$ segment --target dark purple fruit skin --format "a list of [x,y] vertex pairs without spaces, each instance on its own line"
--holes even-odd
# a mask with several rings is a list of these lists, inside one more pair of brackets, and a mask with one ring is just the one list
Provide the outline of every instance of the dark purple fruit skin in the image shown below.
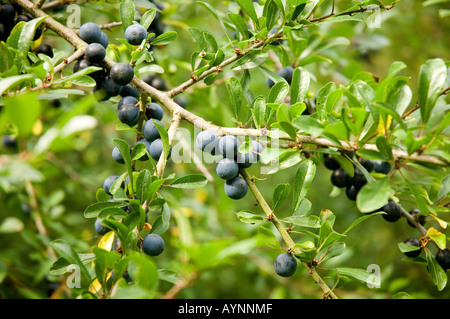
[[357,195],[359,191],[360,190],[353,185],[347,185],[346,190],[346,195],[350,200],[355,201],[357,197]]
[[[424,226],[426,222],[426,217],[423,215],[417,215],[420,214],[420,210],[416,208],[410,211],[409,214],[413,216],[416,221],[421,225]],[[408,224],[412,227],[415,228],[415,226],[408,220],[407,219]]]
[[375,172],[383,174],[387,174],[390,172],[391,168],[391,164],[387,162],[383,161],[381,162],[375,162],[374,169]]
[[137,24],[133,24],[128,27],[125,31],[125,38],[127,42],[133,45],[140,45],[145,38],[146,40],[147,34],[147,30],[142,26]]
[[324,159],[324,163],[325,167],[329,169],[330,170],[336,170],[340,168],[340,164],[333,158],[331,154],[324,154],[323,159]]
[[440,266],[445,270],[446,270],[450,269],[450,249],[448,248],[444,248],[446,249],[440,250],[438,251],[435,256],[435,259]]
[[216,167],[216,172],[218,176],[222,179],[227,180],[229,180],[237,176],[239,172],[239,165],[234,160],[226,158],[222,158],[218,163]]
[[161,254],[164,250],[165,246],[165,243],[163,239],[160,235],[156,234],[148,234],[144,239],[142,243],[142,250],[148,255],[153,256],[157,256]]
[[360,162],[361,164],[369,173],[373,171],[375,166],[375,162],[369,159],[364,158],[360,158]]
[[93,43],[97,43],[101,40],[101,36],[102,32],[100,28],[96,23],[92,22],[87,22],[81,26],[79,30],[79,34],[80,38],[89,44]]
[[358,189],[359,189],[364,186],[367,182],[367,181],[364,175],[360,169],[356,167],[354,167],[354,173],[353,177],[350,177],[349,180],[349,184],[353,185]]
[[274,263],[274,267],[276,272],[279,276],[285,277],[289,277],[293,275],[296,271],[297,267],[297,261],[291,254],[285,253],[278,255]]
[[339,168],[335,170],[334,171],[331,176],[331,183],[335,186],[340,188],[345,187],[348,185],[349,181],[349,176],[345,171],[344,169],[340,168]]
[[97,43],[92,43],[90,44],[89,44],[85,51],[85,55],[87,60],[92,63],[98,63],[102,62],[106,55],[106,53],[105,49],[101,44]]
[[385,220],[391,222],[395,222],[401,218],[402,214],[402,213],[401,209],[399,205],[393,201],[389,201],[381,210],[387,213],[382,215]]
[[[415,238],[411,238],[404,241],[405,244],[415,246],[420,247],[421,245],[419,240]],[[422,250],[422,248],[420,248],[420,249],[412,251],[407,252],[403,253],[407,256],[412,258],[415,257],[419,256]]]
[[161,121],[164,115],[163,109],[159,104],[152,102],[151,103],[147,103],[146,108],[146,115],[147,119],[155,119]]
[[114,82],[118,84],[119,85],[125,85],[129,84],[132,80],[134,76],[134,71],[132,66],[127,63],[123,62],[119,62],[117,63],[111,67],[110,71],[110,75]]
[[248,189],[248,185],[244,179],[238,176],[226,181],[224,187],[225,194],[230,198],[236,200],[243,198],[247,193]]

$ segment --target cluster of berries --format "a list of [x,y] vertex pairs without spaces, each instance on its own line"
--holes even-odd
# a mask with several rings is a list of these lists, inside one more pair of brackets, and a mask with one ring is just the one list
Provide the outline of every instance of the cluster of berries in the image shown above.
[[258,141],[252,141],[252,147],[250,151],[245,153],[239,151],[241,144],[240,140],[235,135],[226,135],[220,138],[212,130],[204,130],[197,135],[196,140],[197,147],[204,152],[214,155],[221,155],[222,157],[217,164],[216,169],[216,173],[221,179],[225,180],[224,189],[227,196],[236,200],[243,198],[247,194],[248,186],[246,182],[242,177],[238,176],[240,168],[249,168],[254,163],[259,161],[263,147]]

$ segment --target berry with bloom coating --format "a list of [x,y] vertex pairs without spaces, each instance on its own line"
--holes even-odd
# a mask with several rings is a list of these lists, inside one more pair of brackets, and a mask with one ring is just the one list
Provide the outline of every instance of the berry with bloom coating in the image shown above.
[[114,82],[118,84],[119,85],[125,85],[129,84],[132,80],[134,76],[134,71],[132,66],[127,63],[123,62],[118,62],[111,67],[110,71],[110,75]]
[[160,235],[156,234],[148,234],[144,239],[142,243],[142,249],[147,255],[152,256],[156,256],[160,255],[163,251],[165,247],[165,243],[163,239]]
[[234,160],[226,158],[222,158],[218,163],[216,167],[216,172],[220,178],[224,179],[225,180],[229,180],[237,176],[239,172],[239,165]]
[[226,180],[224,187],[225,192],[227,196],[233,199],[237,200],[242,198],[246,195],[248,190],[248,186],[246,182],[243,178],[237,176],[227,181]]
[[136,24],[131,24],[125,31],[125,38],[127,42],[133,45],[139,45],[141,44],[143,40],[147,38],[147,31],[142,25]]
[[296,271],[297,267],[297,261],[291,254],[285,253],[278,255],[274,263],[274,267],[276,272],[279,276],[285,277],[289,277],[293,275]]
[[92,22],[87,22],[80,27],[79,31],[79,35],[81,39],[90,44],[93,43],[97,43],[101,40],[101,36],[102,32],[100,28],[96,23]]

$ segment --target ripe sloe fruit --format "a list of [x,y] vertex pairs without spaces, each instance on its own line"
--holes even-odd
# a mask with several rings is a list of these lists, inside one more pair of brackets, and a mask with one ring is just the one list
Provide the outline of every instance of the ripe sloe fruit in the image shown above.
[[142,243],[142,249],[147,255],[152,256],[156,256],[160,255],[163,251],[165,247],[165,243],[163,239],[160,235],[156,234],[148,234],[144,239]]
[[99,41],[97,42],[100,43],[105,49],[107,48],[109,43],[109,39],[107,35],[103,32],[101,32],[101,36]]
[[227,181],[226,180],[224,187],[225,192],[227,196],[233,199],[237,200],[242,198],[246,195],[248,190],[248,186],[246,182],[243,178],[237,176]]
[[147,103],[146,108],[146,115],[147,119],[155,119],[161,121],[162,119],[164,114],[163,109],[159,104],[152,102],[151,103]]
[[297,267],[297,261],[291,254],[285,253],[278,255],[275,260],[274,265],[275,270],[278,275],[284,277],[289,277],[293,275],[296,271]]
[[356,186],[352,185],[347,185],[346,190],[346,195],[350,200],[355,201],[357,197],[359,190]]
[[160,138],[160,134],[155,124],[155,122],[161,125],[163,125],[159,120],[155,119],[150,119],[144,124],[143,129],[143,134],[146,140],[150,142],[152,142],[157,139]]
[[102,62],[106,55],[106,51],[104,47],[99,43],[93,43],[89,44],[85,51],[85,55],[87,60],[92,63],[98,63]]
[[219,140],[218,137],[213,131],[209,130],[204,130],[197,135],[196,140],[196,146],[201,150],[215,155]]
[[113,97],[118,95],[121,93],[123,86],[119,85],[112,80],[108,75],[107,77],[102,80],[104,81],[101,81],[101,89],[104,90],[105,93],[107,98]]
[[450,249],[448,248],[444,248],[446,249],[440,250],[438,251],[435,256],[435,259],[440,266],[445,270],[450,269]]
[[[420,210],[416,208],[410,211],[409,214],[413,216],[418,223],[423,226],[426,222],[426,217],[423,215],[418,215],[420,214]],[[408,224],[412,227],[415,228],[415,226],[408,220],[407,219]]]
[[216,172],[220,178],[224,179],[225,180],[229,180],[237,176],[239,172],[239,165],[234,160],[227,158],[222,158],[218,163],[216,167]]
[[394,201],[390,200],[388,203],[381,208],[381,211],[385,211],[383,212],[387,213],[382,215],[385,220],[390,222],[394,222],[400,219],[402,215],[402,212],[400,206],[396,203]]
[[233,158],[238,155],[238,150],[241,144],[239,140],[236,136],[230,135],[225,135],[219,140],[218,145],[218,149],[220,153],[221,153],[223,157],[232,158]]
[[252,152],[255,156],[256,161],[259,161],[260,158],[264,148],[263,149],[263,145],[257,141],[253,141]]
[[378,173],[387,174],[390,172],[391,168],[391,164],[385,161],[376,161],[374,167],[374,171]]
[[156,89],[161,91],[165,91],[167,87],[165,81],[160,77],[153,75],[146,74],[142,79],[145,82]]
[[331,176],[331,183],[335,186],[340,188],[345,187],[348,185],[349,181],[349,176],[346,171],[342,168],[337,168],[339,169],[334,170]]
[[135,106],[132,104],[123,104],[119,110],[118,111],[118,117],[121,122],[126,124],[130,126],[133,126],[137,124],[139,119],[139,108]]
[[118,111],[123,105],[128,104],[130,104],[134,106],[136,106],[137,105],[139,101],[135,97],[131,96],[125,96],[119,101],[118,106]]
[[140,45],[144,39],[145,40],[147,37],[147,31],[142,25],[136,24],[131,24],[125,31],[125,37],[126,41],[132,45]]
[[122,97],[131,96],[137,98],[135,99],[139,99],[140,96],[139,91],[130,84],[126,84],[128,85],[124,85],[122,90],[120,94]]
[[36,55],[38,55],[40,53],[44,54],[50,57],[51,59],[53,56],[53,51],[51,46],[47,44],[40,44],[36,50]]
[[369,172],[373,171],[375,166],[375,162],[369,159],[364,158],[360,158],[360,162],[363,167]]
[[256,157],[256,153],[254,153],[251,151],[247,153],[243,153],[238,151],[237,158],[236,156],[236,161],[240,167],[244,168],[248,168],[252,166],[252,164],[257,162]]
[[323,155],[324,163],[325,167],[331,170],[336,170],[340,168],[340,165],[334,158],[331,154],[325,154]]
[[97,233],[98,234],[103,236],[104,235],[110,231],[112,230],[102,224],[101,222],[102,220],[98,218],[97,218],[94,225],[95,226],[95,230]]
[[82,39],[89,44],[95,43],[99,42],[101,38],[102,32],[100,28],[96,23],[92,22],[87,22],[80,27],[79,31],[79,35],[81,39]]
[[[420,241],[418,239],[414,238],[411,238],[404,241],[405,244],[414,246],[421,247]],[[422,250],[422,248],[420,248],[420,249],[407,252],[404,252],[405,255],[409,257],[415,257],[419,256]]]
[[[163,144],[161,139],[159,138],[153,141],[150,146],[149,151],[150,156],[155,160],[158,161],[161,156],[163,152]],[[171,154],[171,148],[169,148],[169,153],[167,157],[168,158],[170,158]]]
[[118,84],[119,85],[125,85],[129,84],[132,80],[134,76],[134,71],[132,66],[127,63],[123,62],[118,62],[111,67],[110,71],[110,75],[114,82]]

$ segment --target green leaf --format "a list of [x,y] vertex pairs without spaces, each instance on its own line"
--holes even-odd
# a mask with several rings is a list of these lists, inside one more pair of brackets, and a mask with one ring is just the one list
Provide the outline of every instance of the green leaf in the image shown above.
[[237,213],[236,214],[237,217],[241,222],[249,224],[254,224],[258,222],[262,222],[266,220],[266,218],[262,216],[256,214],[252,212],[244,210]]
[[393,156],[392,148],[385,136],[381,135],[378,135],[376,139],[376,144],[379,151],[381,155],[384,159],[388,161],[392,161],[394,159]]
[[29,94],[24,94],[12,97],[4,100],[5,102],[4,112],[9,120],[13,124],[18,128],[18,132],[21,136],[26,137],[30,135],[32,131],[33,126],[38,119],[40,115],[41,111],[41,105],[39,100],[37,100],[36,95],[31,93]]
[[230,78],[230,79],[225,82],[228,92],[229,97],[236,117],[237,119],[242,103],[244,97],[242,87],[240,82],[237,78],[233,77]]
[[273,207],[273,211],[277,211],[275,210],[286,200],[290,193],[291,188],[290,184],[285,183],[287,184],[279,184],[275,189],[273,195],[273,199],[272,203]]
[[84,217],[87,218],[97,218],[101,211],[104,209],[116,207],[119,208],[124,207],[128,205],[128,203],[124,202],[113,202],[107,201],[105,202],[101,202],[92,204],[87,207],[84,212]]
[[7,217],[1,222],[0,227],[0,234],[5,234],[14,233],[22,231],[24,227],[24,223],[18,218],[12,216],[8,216],[10,217]]
[[8,77],[0,80],[0,96],[9,89],[14,87],[18,84],[24,81],[32,78],[32,74],[25,74],[23,75],[17,75]]
[[132,0],[122,0],[120,3],[120,16],[122,24],[123,31],[125,31],[129,26],[133,24],[135,13],[135,6]]
[[143,15],[140,21],[140,24],[147,30],[151,24],[153,22],[156,15],[156,9],[148,9]]
[[175,40],[178,36],[177,32],[175,31],[169,31],[160,35],[154,39],[151,43],[153,45],[166,45]]
[[341,276],[351,277],[355,279],[364,283],[372,283],[373,279],[373,274],[363,269],[351,268],[337,268],[335,269],[338,275]]
[[374,182],[365,184],[358,193],[356,200],[356,204],[359,210],[363,213],[367,213],[372,212],[382,207],[389,202],[389,198],[393,192],[390,186],[390,181],[389,177],[385,177]]
[[365,215],[360,217],[353,222],[352,223],[343,233],[344,235],[346,234],[352,229],[359,224],[367,219],[371,218],[371,217],[379,215],[384,214],[384,212],[379,212],[371,214],[367,214]]
[[190,29],[189,27],[189,32],[198,44],[199,44],[201,52],[202,51],[207,51],[207,47],[205,39],[203,35],[202,31],[199,30],[195,28],[191,27]]
[[223,31],[229,40],[229,38],[228,33],[224,23],[221,17],[217,11],[209,4],[205,2],[197,1],[198,5],[199,4],[212,14],[216,19],[219,23]]
[[427,235],[430,239],[434,241],[438,247],[438,248],[442,250],[446,248],[446,241],[447,239],[445,234],[440,232],[433,227],[431,227],[427,229]]
[[160,135],[160,137],[162,141],[163,149],[163,153],[160,155],[163,156],[168,157],[170,153],[170,146],[168,133],[166,129],[162,125],[155,121],[153,121]]
[[308,92],[309,87],[310,83],[310,77],[309,72],[301,67],[298,67],[294,70],[291,85],[291,93],[290,97],[291,99],[289,103],[294,104],[298,102],[304,102],[305,99]]
[[53,249],[56,254],[64,259],[71,264],[77,265],[83,278],[84,279],[79,281],[85,286],[89,285],[91,281],[91,277],[87,269],[81,260],[78,254],[68,245],[66,241],[59,239],[54,241],[50,242],[49,246]]
[[274,249],[281,249],[280,243],[278,241],[276,237],[271,230],[262,226],[261,225],[258,229],[258,235],[261,242]]
[[296,225],[297,226],[312,228],[320,228],[321,225],[319,217],[314,215],[293,215],[295,216],[290,216],[282,219],[281,222],[283,222]]
[[305,197],[314,178],[316,170],[315,164],[310,160],[306,160],[301,163],[297,169],[296,174],[294,178],[293,197],[292,212],[294,213],[297,209],[300,204]]
[[258,49],[255,49],[238,59],[232,67],[233,70],[242,70],[254,68],[262,64],[266,61],[268,57],[268,53],[266,51]]
[[228,13],[228,16],[233,24],[236,26],[237,30],[242,36],[244,39],[248,39],[249,36],[248,31],[248,27],[245,21],[244,17],[238,14],[232,13]]
[[285,82],[284,81],[280,81],[280,82],[275,83],[272,87],[269,92],[267,103],[282,103],[288,94],[289,92],[289,85]]
[[413,245],[409,245],[405,243],[401,242],[402,243],[398,243],[398,246],[401,252],[404,253],[415,251],[421,249],[420,247]]
[[191,174],[193,175],[187,175],[180,178],[176,180],[169,185],[168,186],[175,188],[197,188],[202,187],[207,184],[207,178],[203,175],[195,174]]
[[447,73],[447,68],[444,61],[437,58],[428,60],[425,64],[421,66],[419,74],[418,97],[418,102],[423,124],[427,123],[441,91],[445,88]]
[[93,247],[93,251],[96,257],[95,260],[95,265],[94,267],[97,278],[102,285],[106,283],[107,277],[110,271],[114,268],[114,265],[121,257],[120,253],[108,251],[97,247]]
[[336,84],[333,82],[329,82],[318,91],[316,101],[316,108],[319,119],[324,120],[325,116],[329,110],[327,110],[327,103],[326,105],[327,98],[331,93],[332,92],[336,90]]
[[258,17],[252,0],[236,0],[236,1],[240,7],[252,20],[258,27],[259,24]]
[[160,234],[164,233],[169,228],[170,224],[171,211],[169,205],[165,202],[161,211],[161,214],[155,221],[152,225],[151,233]]
[[121,139],[113,139],[114,144],[118,149],[121,154],[123,159],[126,166],[130,181],[131,193],[134,193],[133,186],[134,181],[133,180],[133,173],[131,159],[130,148],[129,144],[125,141]]
[[139,173],[136,179],[136,195],[141,204],[145,202],[148,198],[147,196],[149,189],[149,188],[153,181],[152,174],[146,169],[145,169],[140,172]]
[[425,247],[426,260],[428,269],[429,272],[433,282],[437,287],[439,291],[443,290],[447,284],[447,279],[448,281],[447,275],[445,271],[437,262],[434,256],[430,251],[429,249]]

